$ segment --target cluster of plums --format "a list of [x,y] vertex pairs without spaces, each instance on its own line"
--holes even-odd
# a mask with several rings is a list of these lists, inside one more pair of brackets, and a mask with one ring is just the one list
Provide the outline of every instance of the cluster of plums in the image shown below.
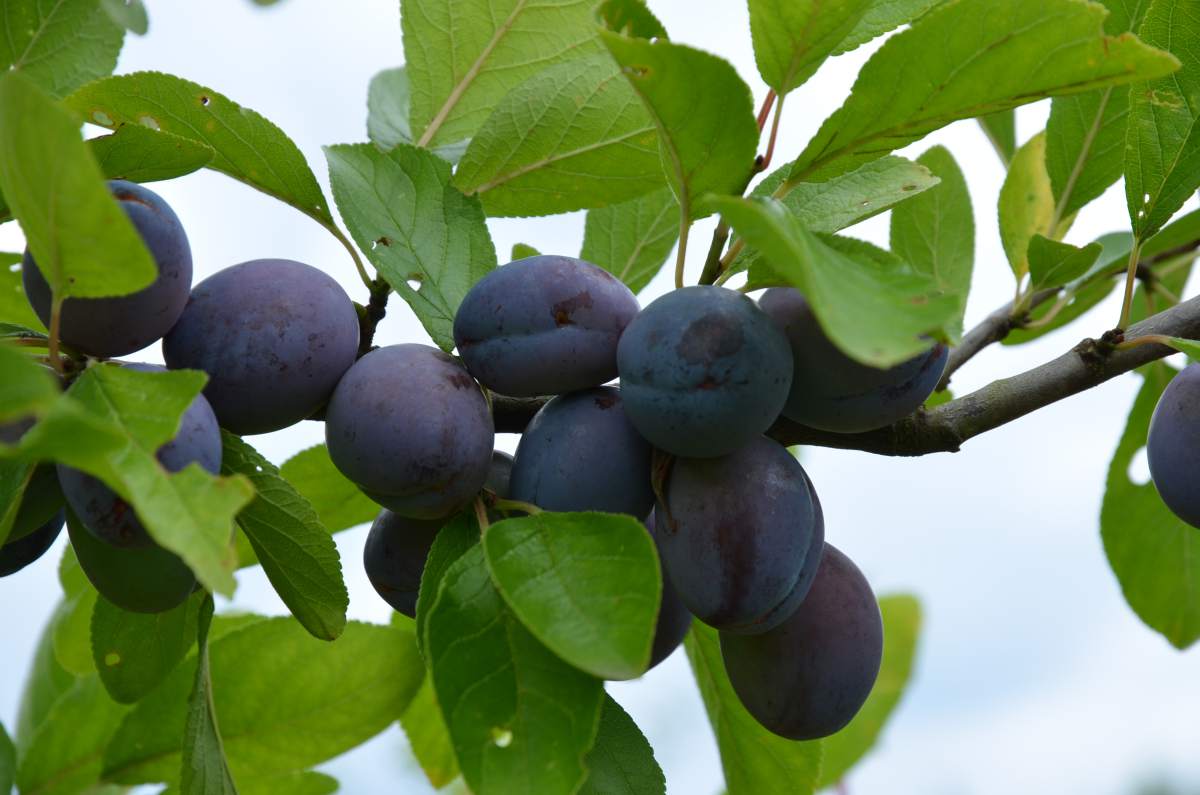
[[[719,286],[674,290],[643,309],[623,283],[595,265],[570,257],[538,256],[512,262],[481,279],[464,298],[453,323],[459,359],[431,346],[401,343],[359,354],[358,311],[339,286],[316,268],[285,260],[258,260],[230,267],[191,288],[191,253],[179,220],[161,198],[143,187],[115,181],[111,188],[158,262],[158,280],[140,292],[112,299],[70,299],[63,304],[61,338],[68,347],[99,358],[127,355],[161,338],[167,367],[203,369],[209,383],[185,414],[178,434],[157,452],[169,472],[194,463],[215,474],[221,463],[220,427],[244,435],[274,431],[323,412],[329,456],[342,473],[382,507],[363,552],[367,574],[380,595],[398,611],[412,615],[426,558],[441,525],[482,493],[551,511],[598,511],[631,515],[644,522],[659,550],[664,586],[651,666],[679,646],[694,617],[718,629],[729,678],[748,711],[770,731],[796,740],[826,736],[848,724],[873,687],[882,652],[882,624],[872,589],[852,562],[824,540],[824,516],[813,484],[793,454],[764,434],[781,415],[805,425],[840,432],[861,432],[886,425],[916,410],[931,393],[945,366],[946,350],[940,345],[890,370],[873,369],[847,358],[823,334],[803,296],[791,288],[769,289],[759,302]],[[94,478],[63,467],[37,470],[10,541],[0,552],[0,572],[38,556],[61,530],[64,499],[83,525],[71,538],[81,565],[101,594],[126,609],[152,613],[179,605],[196,586],[192,574],[178,558],[154,544],[129,505]],[[496,451],[490,392],[515,397],[551,396],[525,429],[513,458]],[[48,321],[50,292],[28,254],[23,275],[31,306]],[[15,423],[2,430],[14,439],[25,429]]]

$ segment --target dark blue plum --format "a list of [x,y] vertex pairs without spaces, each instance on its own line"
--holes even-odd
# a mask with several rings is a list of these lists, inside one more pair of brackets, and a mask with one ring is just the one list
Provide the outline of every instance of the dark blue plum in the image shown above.
[[42,464],[35,467],[21,497],[21,502],[8,537],[9,542],[21,539],[44,526],[63,509],[64,499],[53,464]]
[[616,354],[619,337],[639,310],[637,300],[626,286],[608,272],[588,262],[566,256],[537,256],[518,260],[489,273],[468,292],[456,313],[453,338],[469,371],[485,386],[504,395],[523,396],[559,394],[600,385],[617,376]]
[[1147,458],[1153,482],[1162,500],[1175,515],[1192,526],[1200,527],[1200,365],[1192,364],[1177,374],[1163,392],[1152,416],[1147,439]]
[[378,594],[395,610],[411,618],[415,618],[416,605],[422,574],[432,545],[445,520],[422,520],[403,517],[384,509],[373,522],[364,549],[364,565],[368,578]]
[[488,475],[485,481],[485,488],[493,492],[498,498],[507,499],[510,494],[510,486],[512,469],[514,460],[513,456],[499,450],[494,450]]
[[0,548],[0,577],[6,577],[19,571],[43,556],[59,536],[65,521],[64,514],[61,510],[42,525],[19,537],[10,537]]
[[[109,357],[125,355],[142,349],[163,337],[176,323],[185,307],[192,280],[192,258],[187,237],[178,217],[162,197],[141,185],[116,180],[109,182],[110,190],[144,241],[158,268],[159,276],[150,286],[129,295],[107,298],[71,298],[64,301],[61,316],[60,339],[71,347],[92,356]],[[22,268],[24,291],[35,312],[46,326],[50,324],[51,290],[30,252],[26,251]]]
[[337,468],[375,501],[399,515],[421,519],[434,519],[450,515],[469,501],[483,488],[491,466],[494,441],[494,424],[485,395],[466,370],[449,355],[426,345],[404,344],[376,349],[355,363],[337,385],[326,412],[326,438],[330,456]]
[[645,523],[647,528],[659,549],[660,572],[662,579],[662,594],[648,670],[654,668],[672,654],[683,641],[691,627],[693,615],[686,608],[670,581],[663,566],[661,547],[654,529],[654,514],[652,511]]
[[628,420],[624,412],[621,391],[611,387],[599,387],[553,398],[540,409],[522,435],[513,464],[510,488],[512,499],[532,503],[549,511],[598,511],[644,517],[654,504],[651,476],[652,449]]
[[801,465],[783,446],[761,435],[731,455],[713,459],[676,459],[666,482],[666,501],[656,507],[656,535],[665,569],[684,604],[700,620],[721,630],[743,633],[762,633],[781,623],[803,600],[817,573],[824,535],[824,524],[819,502]]
[[292,260],[266,259],[249,261],[223,270],[197,284],[177,325],[169,333],[163,343],[164,358],[171,369],[189,368],[203,370],[211,377],[204,391],[222,427],[240,435],[258,434],[282,429],[305,419],[322,407],[343,375],[355,361],[359,342],[358,314],[351,300],[337,282],[316,268]]
[[137,613],[158,613],[173,609],[184,602],[198,585],[190,568],[179,557],[156,545],[141,547],[117,547],[99,539],[76,521],[68,520],[67,526],[72,546],[82,570],[92,584],[103,597],[120,608]]
[[[57,468],[59,482],[68,505],[79,518],[82,524],[100,540],[119,547],[147,547],[155,545],[132,507],[102,482],[90,475],[60,464]],[[219,474],[222,456],[221,436],[215,415],[204,396],[198,395],[183,414],[178,432],[173,438],[158,449],[157,458],[168,472],[177,472],[194,462],[211,474]],[[144,372],[165,372],[164,368],[155,365],[129,364],[128,368]]]
[[745,295],[719,287],[701,286],[675,290],[654,301],[629,325],[618,346],[618,364],[626,413],[642,435],[660,449],[679,456],[699,458],[730,454],[766,430],[777,418],[785,402],[792,377],[792,356],[786,339],[765,314]]
[[767,290],[760,300],[760,305],[786,335],[790,343],[794,362],[793,382],[782,414],[789,419],[814,428],[843,433],[865,432],[891,424],[915,412],[933,392],[943,373],[948,359],[948,348],[940,343],[912,359],[887,369],[874,368],[855,361],[838,349],[822,330],[808,303],[797,289],[780,287]]
[[826,543],[818,574],[805,600],[782,624],[766,633],[750,636],[720,633],[723,660],[732,686],[749,713],[769,731],[792,740],[810,740],[826,737],[844,728],[861,708],[870,693],[879,672],[883,646],[882,618],[873,592],[859,569],[840,551]]

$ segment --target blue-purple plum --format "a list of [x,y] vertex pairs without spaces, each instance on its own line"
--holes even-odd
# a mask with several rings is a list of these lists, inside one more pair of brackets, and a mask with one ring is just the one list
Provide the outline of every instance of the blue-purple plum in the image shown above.
[[363,561],[368,578],[378,594],[395,610],[414,619],[422,574],[432,545],[445,520],[423,520],[406,518],[384,508],[373,522],[364,548]]
[[[79,518],[84,527],[102,541],[118,547],[150,547],[154,543],[132,507],[99,479],[78,470],[59,464],[57,468],[58,478],[67,504]],[[157,459],[168,472],[177,472],[194,462],[211,474],[219,474],[222,456],[221,435],[214,412],[203,395],[197,395],[182,416],[177,434],[157,450]],[[129,364],[127,368],[145,372],[166,372],[157,365]]]
[[550,511],[596,511],[627,514],[641,518],[653,507],[654,499],[651,477],[652,448],[630,423],[624,412],[621,390],[611,387],[599,387],[554,397],[538,411],[521,438],[513,463],[510,487],[512,499],[531,503]]
[[891,368],[881,369],[859,363],[842,352],[825,334],[805,298],[794,288],[779,287],[767,290],[758,303],[785,334],[790,344],[794,363],[793,382],[782,414],[790,420],[818,429],[844,433],[864,432],[891,424],[915,412],[933,392],[943,373],[948,359],[948,348],[940,342],[924,353]]
[[643,436],[660,449],[676,455],[697,458],[730,454],[763,432],[775,421],[784,405],[792,379],[792,355],[786,338],[752,300],[737,292],[714,286],[699,286],[675,290],[654,301],[629,324],[618,346],[618,365],[626,414]]
[[486,387],[502,394],[517,396],[560,394],[603,384],[617,376],[616,354],[619,337],[640,308],[635,297],[622,282],[596,265],[573,257],[540,255],[515,261],[491,272],[472,287],[457,310],[454,325],[455,344],[469,371]]
[[781,623],[803,601],[817,573],[824,535],[823,517],[816,494],[799,462],[783,446],[761,435],[729,456],[712,459],[675,459],[666,482],[665,500],[656,506],[656,536],[666,573],[687,609],[700,620],[719,629],[741,633],[762,633]]
[[733,688],[748,712],[769,731],[792,740],[811,740],[828,736],[844,728],[863,706],[877,678],[882,658],[883,628],[879,608],[869,584],[854,563],[836,548],[826,544],[818,574],[805,600],[782,624],[763,634],[749,636],[720,633],[720,642],[726,670]]
[[652,645],[650,662],[647,670],[654,668],[672,654],[683,641],[691,627],[693,615],[686,608],[670,581],[663,566],[660,543],[654,529],[655,515],[652,511],[644,523],[659,549],[660,572],[662,580],[662,592],[659,611]]
[[1175,376],[1163,392],[1153,413],[1147,439],[1147,458],[1153,482],[1162,500],[1176,516],[1195,527],[1200,527],[1200,365],[1191,364]]
[[325,404],[341,376],[354,364],[359,344],[358,311],[337,281],[314,267],[292,260],[264,259],[242,263],[220,271],[196,285],[179,321],[163,341],[163,355],[170,369],[196,368],[210,375],[204,392],[222,427],[240,435],[259,434],[286,428],[310,416]]
[[0,577],[6,577],[19,571],[43,556],[58,537],[64,524],[64,513],[60,510],[43,524],[19,537],[10,537],[0,548]]
[[514,457],[500,450],[494,450],[487,477],[485,481],[485,488],[493,492],[498,498],[505,499],[509,498],[511,477]]
[[62,511],[64,501],[54,464],[40,464],[35,467],[28,483],[21,496],[21,502],[8,537],[9,542],[21,539],[46,525],[54,517]]
[[330,457],[339,470],[375,501],[401,516],[430,520],[450,515],[471,500],[484,485],[491,466],[494,441],[494,425],[485,395],[469,373],[448,354],[426,345],[406,344],[378,348],[357,361],[338,383],[326,411],[326,439]]
[[[106,298],[68,298],[62,303],[60,337],[64,343],[84,353],[99,357],[121,356],[140,350],[165,336],[178,320],[188,300],[193,268],[189,242],[179,219],[162,197],[142,185],[116,180],[109,182],[110,190],[144,241],[158,269],[158,277],[151,285],[131,294]],[[43,323],[50,326],[51,289],[30,252],[26,250],[22,268],[24,291],[33,309]]]

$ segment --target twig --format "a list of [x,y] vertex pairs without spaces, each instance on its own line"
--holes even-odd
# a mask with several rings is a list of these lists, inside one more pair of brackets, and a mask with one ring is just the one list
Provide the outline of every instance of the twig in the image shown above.
[[1021,326],[1021,321],[1030,311],[1056,295],[1058,289],[1047,289],[1033,294],[1028,300],[1029,306],[1023,313],[1014,317],[1015,302],[1010,302],[995,310],[976,326],[964,335],[958,345],[951,349],[946,368],[937,387],[937,392],[946,389],[953,375],[965,364],[986,347],[1007,337],[1012,330]]

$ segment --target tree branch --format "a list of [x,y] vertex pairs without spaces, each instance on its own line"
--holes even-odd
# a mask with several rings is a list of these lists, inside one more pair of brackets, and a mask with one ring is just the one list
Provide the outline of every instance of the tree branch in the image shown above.
[[[946,390],[954,373],[988,345],[1004,340],[1013,329],[1020,327],[1021,318],[1013,318],[1014,302],[1009,302],[991,313],[975,327],[965,334],[958,345],[951,349],[945,370],[936,391]],[[1059,289],[1049,289],[1036,292],[1030,299],[1029,311],[1058,294]]]

